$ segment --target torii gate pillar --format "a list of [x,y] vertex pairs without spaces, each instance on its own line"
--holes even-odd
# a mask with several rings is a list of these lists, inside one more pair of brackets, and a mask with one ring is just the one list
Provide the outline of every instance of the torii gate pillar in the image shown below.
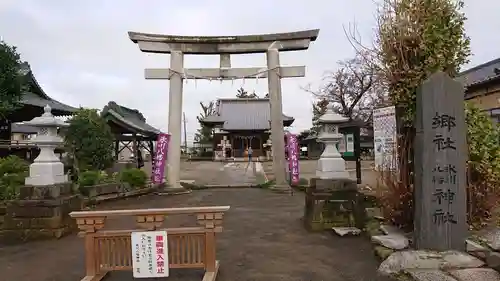
[[[152,53],[162,53],[171,54],[169,69],[145,69],[146,79],[170,79],[169,108],[169,123],[168,128],[171,138],[168,154],[168,182],[171,188],[180,188],[180,167],[183,79],[213,79],[232,80],[240,78],[257,78],[268,77],[268,82],[271,111],[271,132],[273,147],[273,167],[277,190],[290,191],[286,178],[286,168],[281,87],[280,78],[305,76],[305,66],[281,67],[279,61],[279,51],[286,51],[307,50],[311,42],[317,39],[319,29],[295,32],[257,35],[233,36],[184,36],[164,35],[129,32],[129,37],[133,42],[138,44],[141,51]],[[267,70],[262,72],[260,68],[230,68],[230,54],[267,53]],[[183,54],[220,55],[220,68],[183,69]]]
[[182,75],[183,71],[183,53],[180,51],[172,51],[170,57],[170,68],[174,71],[170,77],[169,94],[169,103],[168,132],[171,134],[169,148],[167,158],[168,169],[167,176],[167,181],[171,188],[180,188],[180,170],[181,148],[181,135],[182,113],[183,109],[182,105],[183,95],[183,79]]
[[291,190],[286,179],[286,166],[284,133],[283,122],[282,97],[281,86],[279,54],[278,46],[273,45],[270,49],[267,50],[267,64],[269,72],[268,75],[268,87],[271,110],[270,108],[271,122],[271,139],[273,146],[273,168],[279,173],[275,173],[276,189],[287,192]]

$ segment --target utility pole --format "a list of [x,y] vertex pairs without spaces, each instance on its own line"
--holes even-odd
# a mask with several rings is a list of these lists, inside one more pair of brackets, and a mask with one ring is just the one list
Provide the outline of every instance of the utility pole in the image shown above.
[[183,153],[187,153],[188,151],[187,152],[188,147],[187,146],[187,133],[186,126],[187,120],[185,114],[185,112],[183,112],[183,121],[184,137],[184,148],[185,152]]

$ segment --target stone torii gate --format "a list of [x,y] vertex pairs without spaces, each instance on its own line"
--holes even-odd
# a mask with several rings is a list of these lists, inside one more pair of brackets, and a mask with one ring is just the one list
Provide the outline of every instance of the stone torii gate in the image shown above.
[[[229,80],[255,78],[268,78],[268,86],[271,110],[271,136],[273,147],[273,166],[277,189],[290,190],[286,178],[286,166],[282,106],[281,78],[305,77],[305,66],[280,67],[279,51],[287,51],[308,50],[311,41],[316,41],[320,29],[295,32],[258,35],[232,36],[183,36],[152,34],[129,32],[129,38],[144,52],[170,54],[170,68],[160,69],[145,69],[145,79],[170,79],[169,96],[169,116],[168,131],[171,135],[168,156],[168,183],[173,188],[180,188],[181,125],[182,121],[182,111],[183,79]],[[230,54],[247,54],[249,53],[267,53],[267,68],[231,68]],[[184,54],[205,55],[220,55],[220,68],[184,69]]]

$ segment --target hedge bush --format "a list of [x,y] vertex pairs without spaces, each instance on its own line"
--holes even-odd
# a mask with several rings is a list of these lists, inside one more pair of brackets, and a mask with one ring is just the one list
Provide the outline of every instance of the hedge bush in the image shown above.
[[127,183],[133,188],[140,188],[145,187],[147,180],[148,177],[145,171],[142,170],[137,168],[131,168],[129,169],[125,169],[121,171],[119,177],[121,182]]
[[466,120],[468,132],[467,138],[469,146],[469,161],[467,162],[468,172],[468,220],[471,225],[478,228],[486,224],[492,217],[500,199],[500,128],[491,120],[489,116],[473,105],[467,102],[466,107]]
[[18,187],[24,185],[25,179],[29,174],[29,164],[25,161],[17,156],[11,155],[4,158],[0,158],[0,200],[11,200],[17,198],[17,191]]
[[90,187],[94,186],[99,184],[114,183],[118,182],[117,177],[118,173],[114,173],[110,176],[107,172],[103,171],[94,171],[90,170],[81,173],[79,177],[79,191],[81,195],[88,196]]

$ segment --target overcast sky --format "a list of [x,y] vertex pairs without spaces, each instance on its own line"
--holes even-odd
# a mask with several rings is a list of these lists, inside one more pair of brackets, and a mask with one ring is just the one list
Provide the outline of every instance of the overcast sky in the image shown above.
[[[158,0],[84,0],[0,0],[0,34],[6,42],[17,46],[24,60],[28,61],[46,93],[53,98],[73,106],[92,107],[101,109],[110,99],[122,105],[138,109],[146,116],[148,123],[166,132],[168,124],[168,80],[144,80],[144,68],[167,68],[169,64],[169,55],[143,53],[128,38],[127,31],[184,35],[237,35],[296,31],[319,28],[320,32],[317,42],[312,42],[308,51],[286,53],[281,56],[282,65],[307,65],[306,78],[289,78],[282,81],[284,113],[297,118],[291,130],[296,132],[311,127],[311,96],[299,88],[310,83],[318,85],[325,71],[334,69],[337,61],[353,56],[353,49],[344,34],[343,27],[355,21],[364,41],[369,42],[373,30],[375,6],[373,0],[345,0],[341,1],[325,0],[255,0],[251,1],[207,0],[176,1]],[[471,37],[473,54],[469,67],[500,57],[500,37],[493,32],[500,30],[500,0],[468,0],[465,10],[469,19],[467,23],[467,33]],[[224,97],[233,97],[239,87],[262,94],[267,93],[267,82],[262,79],[256,83],[250,80],[229,82],[189,82],[184,87],[183,109],[187,117],[188,140],[191,140],[198,126],[196,118],[200,110],[199,102]],[[265,66],[265,54],[232,56],[232,67]],[[185,67],[218,67],[218,56],[186,56]]]

